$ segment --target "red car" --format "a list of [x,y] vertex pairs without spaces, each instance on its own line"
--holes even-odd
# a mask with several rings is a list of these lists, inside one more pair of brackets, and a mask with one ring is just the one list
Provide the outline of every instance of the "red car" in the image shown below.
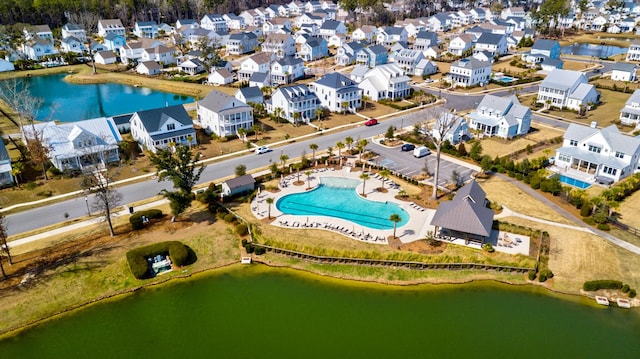
[[379,124],[378,123],[377,119],[372,118],[365,122],[366,127],[367,126],[371,126]]

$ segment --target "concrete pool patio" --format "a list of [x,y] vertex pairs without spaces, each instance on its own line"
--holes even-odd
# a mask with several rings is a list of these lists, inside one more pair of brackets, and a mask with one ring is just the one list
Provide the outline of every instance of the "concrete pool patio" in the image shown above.
[[[352,167],[346,166],[339,170],[331,168],[320,168],[312,170],[309,182],[307,176],[301,173],[300,178],[301,185],[292,184],[298,179],[297,173],[286,176],[279,183],[280,191],[275,193],[267,191],[262,191],[251,201],[251,211],[256,218],[263,220],[267,217],[269,210],[269,205],[266,201],[267,197],[273,198],[273,202],[270,207],[270,213],[273,220],[270,225],[286,228],[299,229],[317,229],[331,231],[354,240],[376,244],[388,244],[387,238],[393,235],[393,229],[376,229],[357,224],[347,220],[335,217],[318,215],[295,215],[282,213],[276,206],[278,200],[287,195],[305,192],[316,188],[320,183],[320,179],[324,177],[333,177],[355,179],[361,182],[354,190],[361,195],[363,186],[361,177],[362,171],[358,170],[352,171]],[[391,178],[385,181],[386,193],[377,191],[382,184],[381,180],[377,178],[375,173],[365,172],[370,176],[365,185],[366,200],[395,203],[409,214],[409,222],[396,228],[396,236],[403,243],[408,243],[427,238],[436,229],[430,224],[436,210],[421,207],[410,201],[403,201],[395,198],[401,189]],[[520,254],[529,255],[529,237],[500,232],[493,230],[491,236],[486,241],[492,244],[497,251],[513,254]],[[459,239],[442,241],[477,249],[481,249],[480,245],[472,243],[465,244],[465,240]],[[509,241],[508,238],[518,237],[518,241]],[[504,240],[506,234],[507,241]]]

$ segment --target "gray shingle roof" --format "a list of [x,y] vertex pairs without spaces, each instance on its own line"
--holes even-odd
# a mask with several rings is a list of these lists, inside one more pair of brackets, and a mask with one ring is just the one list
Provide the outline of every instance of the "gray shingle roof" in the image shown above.
[[148,133],[159,131],[164,123],[170,118],[172,118],[180,123],[184,125],[192,125],[193,123],[191,118],[190,118],[183,105],[176,105],[172,106],[136,112],[138,115]]
[[259,87],[253,86],[249,87],[244,87],[239,89],[238,92],[239,92],[246,98],[262,97],[263,96],[262,92]]
[[615,125],[612,125],[603,129],[592,128],[588,126],[580,125],[571,123],[567,129],[564,136],[565,139],[571,139],[579,141],[583,141],[599,132],[600,132],[607,142],[610,147],[615,151],[621,152],[629,155],[634,154],[640,145],[640,139],[622,134]]
[[504,35],[500,34],[496,34],[485,32],[483,32],[480,36],[476,42],[476,43],[487,44],[497,45],[504,37]]
[[465,68],[470,69],[482,68],[484,67],[491,66],[491,63],[488,61],[482,61],[478,59],[471,57],[467,58],[465,58],[460,60],[452,65],[453,66]]
[[532,50],[538,50],[547,51],[552,50],[554,46],[559,45],[558,41],[554,40],[544,39],[539,39],[534,42],[534,43],[532,47]]
[[232,190],[236,188],[240,188],[248,185],[255,184],[255,179],[249,174],[245,174],[245,175],[231,179],[225,181],[226,185]]
[[634,73],[637,69],[636,65],[631,63],[617,62],[613,64],[612,70]]
[[314,83],[325,86],[336,89],[339,89],[344,87],[357,85],[356,83],[347,77],[339,73],[335,72],[334,73],[330,73],[324,76]]
[[336,30],[341,23],[341,22],[333,20],[325,20],[320,28],[320,29],[335,30]]
[[490,236],[494,213],[493,211],[485,206],[485,193],[475,181],[472,181],[459,190],[452,201],[441,203],[438,208],[431,221],[431,225],[462,232],[474,234],[487,237]]
[[587,82],[585,77],[583,73],[576,71],[557,69],[553,69],[541,83],[540,87],[546,87],[555,89],[566,90],[572,87],[576,82],[583,80],[582,82]]

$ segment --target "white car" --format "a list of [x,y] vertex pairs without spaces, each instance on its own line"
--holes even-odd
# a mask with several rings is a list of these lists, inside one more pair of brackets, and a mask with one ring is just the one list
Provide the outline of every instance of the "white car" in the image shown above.
[[272,151],[269,147],[265,146],[260,146],[262,147],[258,147],[255,151],[256,154],[262,154],[267,153]]

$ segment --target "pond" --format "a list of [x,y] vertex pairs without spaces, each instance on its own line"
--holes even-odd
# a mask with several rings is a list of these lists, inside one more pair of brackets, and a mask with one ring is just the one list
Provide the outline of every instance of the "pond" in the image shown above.
[[564,46],[560,49],[562,54],[569,54],[576,55],[593,57],[598,58],[608,58],[608,57],[628,52],[628,48],[622,47],[605,45],[601,45],[582,43],[578,43],[570,45]]
[[606,357],[633,358],[640,352],[640,316],[638,311],[598,307],[586,298],[554,296],[540,288],[507,286],[488,282],[459,285],[393,287],[335,280],[260,265],[238,266],[157,288],[141,290],[122,299],[99,304],[47,323],[0,342],[0,353],[7,358],[189,358],[403,358],[407,357],[432,358],[587,358]]
[[30,85],[31,95],[43,99],[43,104],[37,115],[37,119],[42,121],[51,120],[59,120],[65,122],[70,122],[106,116],[112,116],[173,105],[189,103],[195,100],[191,97],[152,90],[148,88],[109,83],[101,84],[75,84],[64,81],[65,74],[38,76],[23,79]]

